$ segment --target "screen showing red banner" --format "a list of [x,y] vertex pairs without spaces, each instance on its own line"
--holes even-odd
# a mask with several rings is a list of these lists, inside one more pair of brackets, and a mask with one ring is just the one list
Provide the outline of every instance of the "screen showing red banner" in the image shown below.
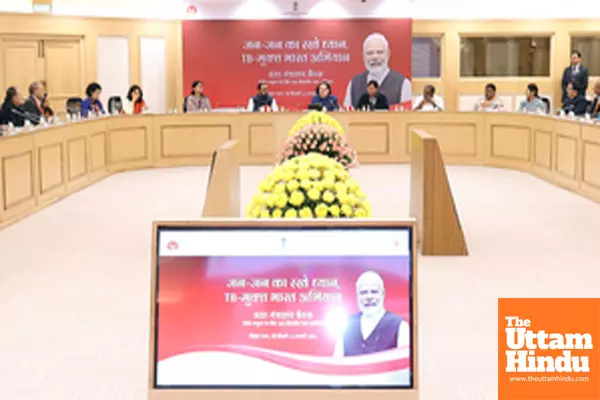
[[372,80],[378,82],[380,91],[387,97],[390,105],[398,104],[409,105],[412,97],[411,75],[412,33],[412,19],[360,20],[347,20],[232,21],[183,21],[183,45],[184,93],[190,93],[192,83],[197,80],[203,81],[206,94],[214,107],[245,107],[251,97],[257,94],[257,84],[261,81],[267,82],[270,95],[274,97],[278,104],[289,109],[305,109],[316,94],[317,85],[324,80],[331,84],[333,95],[337,97],[340,106],[357,106],[360,96],[366,92],[367,83]]
[[327,229],[286,230],[253,230],[167,231],[159,233],[159,247],[155,333],[155,388],[198,387],[304,387],[412,388],[412,273],[411,234],[408,229]]

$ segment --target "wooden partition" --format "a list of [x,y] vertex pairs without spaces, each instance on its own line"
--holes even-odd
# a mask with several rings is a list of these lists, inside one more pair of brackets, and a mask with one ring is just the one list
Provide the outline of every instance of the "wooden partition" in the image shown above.
[[441,152],[436,138],[419,129],[413,129],[411,137],[412,148],[411,167],[411,182],[410,215],[417,220],[417,238],[423,255],[468,255],[466,242],[454,201]]
[[[191,165],[210,165],[213,150],[228,140],[236,140],[240,165],[274,165],[282,138],[302,113],[205,113],[200,114],[167,114],[108,117],[45,128],[11,137],[0,138],[0,226],[5,225],[115,172],[145,168]],[[435,137],[447,164],[495,166],[526,172],[596,201],[600,202],[600,126],[568,119],[509,113],[423,113],[401,112],[378,113],[343,112],[333,114],[345,129],[351,146],[356,148],[361,164],[386,164],[409,163],[413,152],[409,132],[420,128]]]
[[221,146],[214,152],[210,168],[209,177],[202,216],[205,217],[217,217],[224,218],[228,217],[239,218],[241,205],[240,196],[240,167],[238,153],[238,140],[229,140]]

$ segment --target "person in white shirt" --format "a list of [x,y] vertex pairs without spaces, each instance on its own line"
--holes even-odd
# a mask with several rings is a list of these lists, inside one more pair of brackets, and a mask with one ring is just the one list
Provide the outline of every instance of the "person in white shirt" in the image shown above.
[[389,68],[389,62],[391,54],[388,41],[386,37],[379,33],[373,33],[366,38],[363,45],[363,58],[366,71],[362,72],[351,79],[347,86],[346,94],[344,102],[344,106],[357,108],[360,98],[366,91],[369,82],[374,81],[378,83],[380,92],[386,96],[390,105],[397,104],[411,100],[412,96],[412,83],[408,78],[398,72],[394,71]]
[[413,103],[413,111],[444,111],[444,104],[443,99],[439,96],[435,94],[436,88],[432,85],[426,85],[423,90],[423,95],[419,96]]
[[343,357],[364,355],[409,346],[411,333],[409,325],[402,317],[385,310],[384,305],[385,292],[384,283],[380,275],[373,271],[366,271],[356,280],[356,290],[359,313],[351,316],[343,334],[336,343],[334,351],[334,357]]
[[273,97],[269,95],[268,90],[268,86],[266,82],[259,82],[257,86],[258,93],[254,97],[250,98],[248,105],[247,110],[253,112],[257,112],[262,110],[266,107],[274,111],[278,111],[278,106],[276,101]]

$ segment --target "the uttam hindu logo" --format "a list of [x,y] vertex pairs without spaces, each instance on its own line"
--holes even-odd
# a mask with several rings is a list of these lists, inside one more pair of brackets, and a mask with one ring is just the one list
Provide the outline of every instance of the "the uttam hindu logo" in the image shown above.
[[[543,330],[535,331],[531,329],[531,321],[517,316],[506,316],[506,323],[506,367],[505,371],[510,373],[519,372],[527,373],[538,372],[564,372],[585,373],[590,372],[590,361],[589,356],[573,356],[572,350],[593,350],[592,335],[589,333],[548,333]],[[540,355],[538,350],[562,350],[562,355],[556,357]]]

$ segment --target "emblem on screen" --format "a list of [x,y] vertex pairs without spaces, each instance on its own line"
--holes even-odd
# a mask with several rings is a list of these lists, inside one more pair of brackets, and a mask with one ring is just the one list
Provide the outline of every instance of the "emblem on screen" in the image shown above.
[[167,249],[173,251],[177,250],[179,247],[178,243],[174,241],[170,241],[167,245]]

